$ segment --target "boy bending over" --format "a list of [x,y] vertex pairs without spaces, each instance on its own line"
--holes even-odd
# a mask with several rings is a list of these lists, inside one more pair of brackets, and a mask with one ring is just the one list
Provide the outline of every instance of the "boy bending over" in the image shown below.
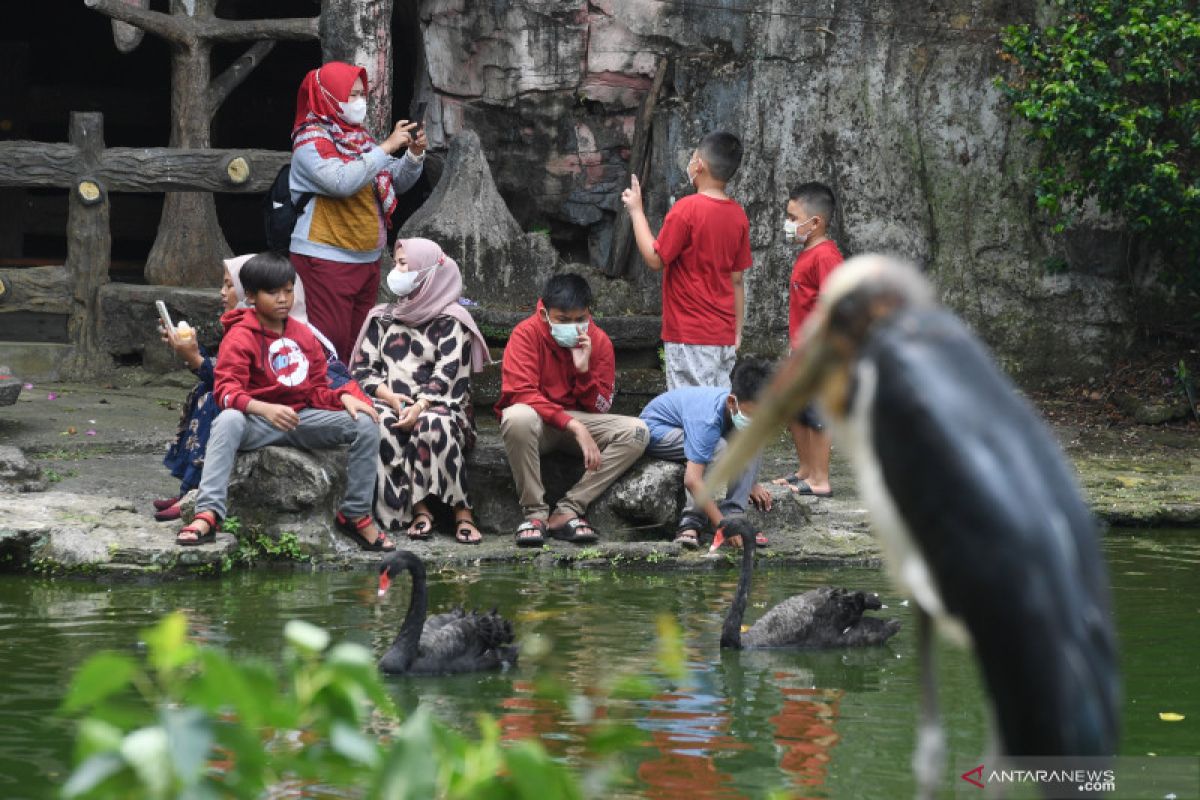
[[[731,376],[732,390],[712,387],[687,387],[671,390],[655,398],[643,410],[640,416],[646,422],[650,435],[647,456],[686,463],[683,482],[686,492],[686,501],[674,542],[690,549],[698,547],[700,533],[708,521],[714,529],[720,528],[726,516],[744,514],[749,501],[766,511],[772,506],[769,494],[755,483],[761,460],[761,455],[740,475],[728,485],[725,499],[719,505],[711,500],[699,507],[694,499],[703,484],[707,466],[721,456],[726,447],[726,438],[736,430],[748,426],[757,404],[756,397],[769,378],[770,370],[764,362],[746,359],[736,365]],[[760,533],[756,539],[758,546],[765,546],[766,538]]]

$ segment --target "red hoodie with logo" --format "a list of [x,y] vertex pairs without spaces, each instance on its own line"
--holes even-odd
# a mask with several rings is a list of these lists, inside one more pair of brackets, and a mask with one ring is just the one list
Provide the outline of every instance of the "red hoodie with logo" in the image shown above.
[[337,390],[329,389],[324,348],[303,322],[288,317],[282,334],[263,329],[253,308],[236,308],[222,315],[221,321],[225,329],[215,369],[215,394],[219,408],[245,411],[251,400],[290,406],[294,411],[310,408],[339,411],[345,410],[339,398],[345,394],[355,394],[353,381]]
[[565,411],[570,410],[592,413],[608,413],[612,405],[615,381],[615,357],[611,339],[589,316],[588,334],[592,344],[588,372],[577,373],[569,348],[562,347],[552,338],[549,326],[541,315],[544,305],[539,301],[534,314],[517,325],[509,338],[502,360],[502,390],[494,409],[499,416],[509,406],[522,403],[531,406],[545,422],[558,429],[563,429],[572,419]]

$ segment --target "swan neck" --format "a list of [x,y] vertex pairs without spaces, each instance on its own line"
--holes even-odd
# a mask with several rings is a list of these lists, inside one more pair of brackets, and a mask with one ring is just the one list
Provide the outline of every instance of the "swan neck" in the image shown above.
[[419,651],[419,644],[427,613],[427,586],[424,568],[418,563],[409,562],[404,564],[412,579],[410,604],[397,636],[392,645],[392,651],[399,650],[402,670],[406,670],[415,660]]
[[751,584],[754,564],[754,554],[755,543],[752,537],[743,536],[741,569],[734,599],[725,619],[721,639],[721,646],[725,648],[741,649],[742,645],[741,636],[741,629]]

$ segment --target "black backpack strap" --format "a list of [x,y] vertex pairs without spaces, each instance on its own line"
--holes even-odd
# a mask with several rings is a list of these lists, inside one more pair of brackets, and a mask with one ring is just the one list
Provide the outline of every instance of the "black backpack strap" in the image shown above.
[[300,194],[300,198],[298,203],[294,205],[295,208],[298,213],[303,211],[314,195],[316,193],[310,192]]

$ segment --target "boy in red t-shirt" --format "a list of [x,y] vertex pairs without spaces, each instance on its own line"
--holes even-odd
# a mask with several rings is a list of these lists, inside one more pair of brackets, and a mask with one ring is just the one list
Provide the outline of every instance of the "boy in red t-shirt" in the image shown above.
[[752,265],[748,219],[742,207],[725,193],[725,187],[736,172],[742,159],[742,144],[734,134],[720,131],[707,134],[693,153],[687,167],[687,177],[697,191],[673,204],[656,239],[644,212],[638,176],[631,176],[631,186],[622,193],[622,201],[628,210],[639,251],[651,271],[663,271],[662,304],[662,326],[668,390],[688,386],[730,387],[730,375],[741,340],[744,318],[744,293],[743,272]]
[[[835,198],[831,189],[822,183],[811,182],[800,185],[791,191],[786,208],[785,235],[803,246],[792,269],[789,291],[789,335],[792,346],[797,345],[797,336],[816,303],[819,294],[827,278],[844,260],[835,242],[827,236],[835,209]],[[789,425],[799,460],[799,466],[795,473],[772,481],[778,485],[786,485],[797,493],[823,497],[832,496],[829,480],[830,439],[820,418],[811,405],[802,411],[797,420]]]

